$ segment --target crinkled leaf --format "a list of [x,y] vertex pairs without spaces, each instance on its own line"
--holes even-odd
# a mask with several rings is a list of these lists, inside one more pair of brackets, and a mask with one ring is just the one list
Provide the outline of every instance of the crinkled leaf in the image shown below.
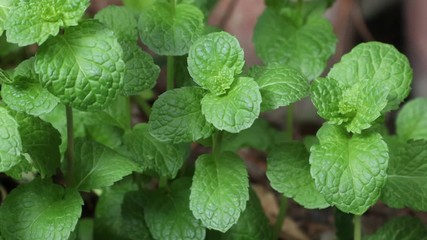
[[19,163],[15,165],[11,168],[5,172],[5,174],[19,181],[20,180],[24,180],[26,176],[26,174],[32,174],[32,173],[36,174],[34,171],[33,164],[30,162],[28,154],[23,154],[25,155],[21,155],[21,159]]
[[65,189],[61,186],[48,182],[35,179],[31,183],[18,186],[7,197],[0,208],[0,228],[2,235],[6,238],[11,240],[30,239],[38,240],[53,239],[67,239],[70,234],[74,229],[81,214],[81,207],[83,203],[79,193],[74,189]]
[[145,220],[149,229],[152,234],[154,239],[170,240],[181,239],[201,239],[199,240],[205,239],[205,229],[201,224],[199,220],[195,219],[189,208],[189,203],[190,187],[191,183],[190,179],[180,179],[172,183],[170,192],[165,192],[161,189],[154,192],[145,192],[144,208]]
[[371,235],[365,239],[370,240],[413,240],[415,239],[420,240],[427,240],[427,229],[425,225],[418,219],[410,217],[398,217],[393,219],[389,221],[372,235]]
[[385,184],[386,180],[386,172],[389,158],[387,145],[382,139],[380,134],[373,132],[369,132],[358,135],[350,135],[342,127],[325,124],[318,132],[317,135],[320,143],[311,147],[310,163],[311,165],[311,174],[315,181],[315,186],[325,198],[328,203],[335,206],[342,211],[358,215],[362,214],[371,206],[376,203]]
[[87,125],[94,125],[98,124],[115,126],[121,129],[125,130],[130,129],[131,125],[130,113],[129,98],[122,96],[118,96],[110,105],[101,111],[93,112],[78,112],[84,119],[84,123]]
[[240,77],[234,83],[229,91],[224,95],[218,96],[212,93],[209,93],[204,96],[201,102],[202,108],[202,112],[208,122],[212,123],[218,130],[225,130],[232,133],[236,133],[242,130],[249,128],[258,116],[260,112],[261,96],[258,85],[252,78]]
[[16,121],[9,113],[6,109],[0,106],[0,172],[6,171],[10,169],[21,161],[22,145],[21,138],[18,129],[18,124]]
[[35,43],[40,44],[44,43],[50,36],[55,36],[58,34],[61,27],[76,26],[79,20],[83,15],[86,9],[89,5],[89,0],[81,0],[77,1],[73,0],[41,0],[35,1],[24,0],[20,1],[15,1],[10,11],[13,15],[9,13],[4,23],[4,28],[6,31],[8,42],[16,43],[21,46],[23,46]]
[[278,65],[273,66],[269,66],[262,70],[255,76],[255,80],[259,86],[262,98],[261,111],[272,110],[282,106],[286,106],[303,98],[309,94],[309,84],[305,77],[301,75],[298,71],[292,68]]
[[214,131],[212,124],[208,123],[202,113],[202,107],[200,102],[205,94],[204,90],[198,87],[184,87],[165,92],[154,103],[150,117],[149,125],[150,127],[150,134],[157,138],[158,140],[176,143],[185,142],[191,142],[209,137]]
[[137,186],[127,179],[125,179],[104,190],[96,205],[94,224],[94,239],[123,240],[147,240],[151,238],[135,238],[131,238],[132,232],[127,232],[128,228],[126,226],[128,223],[126,219],[122,216],[122,205],[124,202],[124,198],[127,193],[136,190]]
[[2,97],[6,104],[12,109],[19,112],[25,112],[31,115],[39,116],[39,115],[50,112],[58,103],[58,99],[47,90],[43,88],[38,80],[38,77],[34,71],[34,63],[35,57],[20,63],[16,69],[13,76],[15,84],[11,85],[2,85]]
[[13,4],[13,0],[0,0],[0,37],[3,33],[4,29],[4,24],[6,19],[8,18],[10,10]]
[[392,144],[390,147],[390,155],[389,166],[387,172],[387,181],[382,193],[381,200],[390,207],[399,208],[409,207],[419,211],[427,211],[427,203],[421,200],[427,198],[427,186],[424,184],[427,180],[427,140],[417,140],[399,144],[400,145]]
[[221,240],[250,240],[271,239],[272,230],[264,213],[263,209],[259,200],[255,192],[250,189],[249,192],[249,200],[247,203],[246,209],[243,211],[237,223],[232,227],[222,236]]
[[427,139],[427,98],[419,98],[413,100],[409,102],[402,108],[397,117],[396,124],[396,131],[398,136],[405,141],[411,139]]
[[190,208],[196,218],[201,220],[204,226],[210,229],[214,229],[223,232],[225,232],[233,226],[238,220],[242,212],[246,207],[246,203],[249,198],[248,188],[249,184],[247,171],[243,162],[238,156],[229,152],[227,153],[222,153],[216,156],[207,154],[200,156],[196,161],[195,172],[191,189],[190,200]]
[[134,43],[132,42],[120,42],[123,50],[123,59],[126,65],[126,70],[123,81],[124,81],[124,85],[122,94],[127,96],[132,95],[136,95],[142,91],[152,89],[156,83],[158,77],[160,72],[160,68],[154,63],[153,58]]
[[122,59],[122,50],[114,35],[114,33],[99,22],[92,20],[82,21],[78,26],[65,29],[64,34],[49,39],[46,44],[42,45],[37,52],[35,67],[36,71],[39,75],[43,86],[60,99],[62,103],[67,104],[77,109],[85,111],[91,111],[100,110],[111,104],[121,91],[123,87],[123,78],[125,70],[125,65]]
[[388,89],[387,99],[388,101],[387,105],[381,112],[386,112],[398,107],[400,103],[406,98],[409,93],[412,79],[412,70],[409,64],[408,59],[393,46],[387,44],[376,42],[369,42],[360,44],[353,48],[351,52],[343,56],[340,62],[334,65],[327,77],[336,79],[345,89],[349,88],[359,82],[368,82],[364,85],[376,84],[376,88],[371,91],[380,90],[386,88]]
[[83,139],[77,139],[75,143],[74,156],[74,170],[72,174],[73,178],[73,184],[79,191],[89,191],[95,188],[100,188],[110,186],[115,182],[132,173],[132,171],[138,170],[137,164],[125,157],[119,154],[113,150],[96,142]]
[[125,194],[121,207],[121,214],[123,221],[122,229],[128,234],[129,239],[136,240],[151,240],[150,232],[147,227],[144,217],[144,205],[143,201],[145,196],[143,191],[130,191]]
[[149,8],[142,12],[139,19],[138,26],[141,39],[151,50],[160,55],[177,56],[186,54],[193,43],[202,35],[204,28],[203,19],[204,17],[202,12],[195,6],[188,4],[178,4],[174,6],[173,4],[164,2],[156,2]]
[[244,63],[244,55],[243,50],[240,46],[238,40],[233,36],[225,32],[214,32],[206,35],[202,37],[191,46],[188,58],[188,70],[194,81],[201,86],[216,95],[224,94],[231,86],[234,81],[236,75],[241,74]]
[[330,22],[319,15],[316,15],[308,18],[301,16],[302,12],[298,9],[284,9],[281,11],[271,8],[267,8],[258,20],[256,25],[253,39],[257,54],[266,64],[277,63],[285,64],[300,70],[303,75],[310,80],[319,76],[326,66],[327,59],[335,52],[336,37],[333,32]]
[[322,194],[316,189],[314,181],[310,174],[309,153],[302,142],[287,142],[276,146],[270,151],[267,160],[267,176],[273,188],[287,197],[292,198],[298,203],[305,207],[310,209],[317,208],[325,208],[329,206]]
[[23,152],[27,153],[30,156],[32,164],[39,172],[43,178],[48,177],[56,173],[56,170],[59,166],[61,157],[59,147],[61,143],[61,137],[59,132],[49,123],[44,121],[37,117],[31,116],[24,113],[16,113],[14,116],[19,125],[18,129],[21,136],[23,136],[22,140]]
[[129,8],[120,6],[111,5],[105,8],[104,8],[98,12],[94,17],[96,19],[114,31],[115,35],[120,39],[124,40],[128,40],[134,43],[138,38],[137,24],[137,20],[132,12]]
[[127,149],[129,156],[141,167],[143,171],[152,171],[158,175],[170,178],[174,178],[181,167],[187,153],[185,145],[174,145],[169,143],[161,142],[156,139],[149,133],[148,124],[138,124],[130,131],[125,134],[123,141]]

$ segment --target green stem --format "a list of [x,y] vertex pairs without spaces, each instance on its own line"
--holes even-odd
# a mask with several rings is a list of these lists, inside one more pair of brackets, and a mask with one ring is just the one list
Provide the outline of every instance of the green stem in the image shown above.
[[221,145],[223,133],[222,131],[217,131],[212,137],[213,139],[212,152],[215,156],[219,154],[221,151]]
[[286,215],[286,213],[288,202],[288,198],[281,194],[280,201],[280,208],[279,213],[277,217],[276,222],[274,227],[273,240],[277,240],[279,237]]
[[140,109],[144,112],[146,116],[150,116],[152,110],[150,105],[149,105],[145,99],[140,96],[133,96],[132,98],[137,104]]
[[174,56],[167,56],[167,90],[170,90],[174,88],[175,66]]
[[68,185],[72,185],[73,183],[73,179],[72,175],[74,168],[74,149],[73,118],[73,109],[69,106],[67,104],[66,108],[66,112],[67,132],[67,155],[66,180]]
[[362,237],[362,231],[361,227],[362,229],[361,222],[361,216],[359,215],[354,215],[353,221],[354,225],[354,240],[360,240],[362,239],[361,235]]
[[294,130],[293,132],[293,121],[294,105],[292,104],[290,104],[287,108],[286,129],[287,133],[286,135],[288,141],[293,139]]

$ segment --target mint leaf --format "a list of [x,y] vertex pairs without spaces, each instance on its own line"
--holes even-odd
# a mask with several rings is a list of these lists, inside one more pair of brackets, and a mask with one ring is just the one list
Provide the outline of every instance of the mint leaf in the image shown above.
[[16,84],[10,85],[2,84],[2,98],[7,105],[12,109],[19,112],[25,112],[31,115],[39,116],[39,115],[50,112],[58,103],[58,99],[48,91],[42,87],[34,70],[34,62],[35,58],[34,57],[20,63],[15,70],[13,77]]
[[32,239],[36,240],[53,239],[67,239],[73,229],[74,229],[81,214],[81,206],[83,203],[79,193],[73,189],[65,189],[61,186],[37,179],[34,179],[31,183],[18,186],[7,197],[0,208],[0,229],[3,237],[10,239]]
[[126,66],[126,70],[123,81],[124,81],[124,85],[122,94],[127,96],[132,95],[136,95],[142,91],[152,89],[156,83],[158,77],[160,72],[160,68],[154,63],[153,58],[134,43],[128,42],[120,42],[123,49],[123,59]]
[[0,0],[0,37],[3,33],[4,29],[4,23],[7,18],[8,18],[10,10],[13,4],[13,0]]
[[77,139],[75,143],[75,149],[74,153],[75,169],[73,173],[72,172],[74,186],[81,191],[89,191],[95,188],[100,188],[110,186],[115,182],[130,174],[134,171],[138,169],[136,163],[120,155],[113,150],[93,141],[81,139]]
[[369,91],[377,91],[386,88],[388,89],[387,100],[387,105],[381,112],[386,112],[396,108],[408,95],[410,90],[410,86],[412,79],[412,70],[406,57],[402,54],[392,45],[377,42],[361,43],[353,48],[351,52],[343,56],[340,62],[334,65],[327,77],[333,78],[340,82],[341,86],[345,89],[347,89],[359,82],[365,82],[364,86],[372,84],[377,84]]
[[188,4],[179,4],[175,5],[170,3],[162,2],[156,2],[149,8],[142,12],[139,19],[138,26],[141,40],[153,51],[159,55],[176,56],[187,54],[190,47],[202,34],[204,29],[203,18],[203,13],[195,6]]
[[233,36],[225,32],[214,32],[206,35],[202,37],[193,44],[190,49],[188,59],[188,71],[195,82],[215,95],[220,95],[226,93],[226,90],[230,88],[235,78],[235,76],[241,73],[244,63],[244,55],[243,50],[240,46],[238,40]]
[[209,93],[205,95],[201,102],[202,108],[202,112],[208,122],[212,123],[218,130],[225,130],[232,133],[236,133],[244,129],[249,128],[258,116],[260,112],[261,96],[258,85],[256,83],[252,78],[240,77],[233,84],[227,94],[219,96],[213,93]]
[[123,0],[123,4],[131,9],[135,9],[137,11],[141,11],[146,9],[152,5],[157,0]]
[[[180,179],[173,182],[169,193],[161,190],[146,192],[144,202],[145,220],[149,229],[152,234],[154,239],[160,239],[165,240],[169,239],[173,240],[178,239],[205,239],[205,228],[201,225],[200,221],[196,220],[189,208],[189,200],[191,180],[189,179]],[[165,226],[170,226],[166,228]]]
[[237,223],[232,227],[222,236],[221,240],[250,240],[271,239],[272,230],[264,213],[260,202],[255,192],[249,187],[249,200],[247,203],[246,209],[243,211]]
[[299,100],[305,97],[309,94],[309,85],[307,80],[296,70],[292,68],[278,65],[274,66],[268,66],[255,76],[255,80],[259,86],[262,98],[261,111],[266,111],[276,109],[282,106],[286,106]]
[[235,224],[238,220],[242,211],[246,209],[246,203],[249,198],[248,187],[249,186],[248,175],[243,161],[235,154],[229,152],[227,153],[222,153],[217,156],[208,154],[202,155],[196,160],[195,172],[191,189],[190,200],[190,208],[196,218],[201,220],[204,226],[210,229],[214,229],[223,232],[225,232]]
[[119,96],[107,107],[101,111],[93,112],[79,112],[79,114],[83,116],[85,121],[84,123],[87,125],[95,125],[100,124],[106,125],[115,126],[121,129],[128,130],[131,126],[130,112],[129,99],[123,96]]
[[424,224],[418,219],[410,217],[398,217],[393,219],[389,221],[372,235],[371,235],[365,239],[370,240],[385,240],[383,239],[392,240],[411,240],[415,239],[420,240],[427,240],[427,230]]
[[310,209],[317,208],[325,208],[329,206],[322,194],[316,189],[313,179],[310,174],[309,154],[302,142],[288,142],[275,146],[270,152],[267,159],[267,176],[273,188],[287,197],[294,199],[298,203],[305,207]]
[[144,215],[144,206],[143,202],[145,197],[144,192],[140,191],[130,191],[125,194],[123,200],[122,204],[121,213],[123,223],[122,227],[123,231],[127,233],[129,239],[136,240],[151,240],[150,232],[147,227],[145,222]]
[[61,157],[59,147],[61,143],[61,137],[59,132],[49,123],[44,121],[39,118],[22,113],[17,113],[13,115],[19,125],[18,129],[21,136],[23,136],[22,143],[22,151],[30,156],[32,164],[39,172],[43,178],[51,176],[56,173],[56,171],[60,164]]
[[114,35],[114,33],[99,22],[92,20],[88,20],[81,22],[78,26],[65,29],[63,34],[49,39],[46,44],[42,45],[39,49],[36,55],[35,70],[39,74],[43,87],[47,88],[51,93],[59,98],[62,103],[67,104],[77,109],[85,111],[90,111],[101,110],[113,102],[123,87],[123,78],[125,70],[125,65],[122,59],[122,50]]
[[137,20],[133,14],[133,13],[129,8],[125,7],[111,5],[105,8],[104,8],[97,13],[93,18],[104,24],[112,30],[113,30],[118,39],[124,40],[128,40],[134,43],[138,38],[137,24]]
[[335,52],[336,38],[332,30],[332,27],[328,20],[319,15],[314,15],[310,17],[304,16],[298,7],[291,9],[284,8],[280,10],[267,7],[263,14],[259,18],[255,27],[253,40],[257,54],[265,64],[275,63],[286,64],[299,70],[306,78],[310,80],[319,76],[326,66],[327,59]]
[[423,211],[427,211],[427,203],[419,200],[427,198],[427,187],[423,182],[427,180],[427,141],[423,140],[411,141],[397,145],[393,144],[393,147],[390,147],[390,155],[389,166],[387,172],[387,181],[385,186],[382,191],[381,200],[390,207],[399,208],[409,207],[416,210]]
[[86,9],[90,5],[88,0],[75,1],[73,0],[40,0],[38,1],[15,1],[12,7],[9,11],[14,14],[9,14],[5,20],[4,24],[4,28],[6,31],[8,42],[16,43],[20,46],[24,46],[36,43],[40,45],[46,41],[49,36],[55,36],[58,34],[61,27],[74,26],[78,25],[78,20],[82,17]]
[[176,143],[185,142],[191,142],[206,138],[212,134],[214,130],[213,126],[207,122],[205,118],[202,114],[202,107],[200,102],[205,94],[204,90],[198,87],[184,87],[165,92],[157,99],[153,105],[149,123],[150,129],[150,134],[157,138],[158,140]]
[[406,141],[410,139],[427,139],[427,98],[418,98],[411,101],[404,105],[400,111],[397,117],[396,124],[396,130],[397,134],[402,140]]
[[136,162],[141,167],[143,171],[152,171],[161,176],[164,176],[170,178],[174,178],[181,167],[187,153],[186,149],[184,145],[175,145],[159,141],[149,134],[148,124],[139,124],[134,127],[132,131],[127,132],[124,136],[123,142],[127,149],[128,153],[132,160]]
[[315,181],[315,186],[325,198],[328,203],[335,206],[339,209],[344,212],[360,215],[364,213],[369,207],[376,203],[385,184],[386,180],[386,171],[388,163],[388,149],[380,134],[373,132],[371,133],[367,132],[360,135],[350,135],[341,127],[326,124],[319,129],[317,136],[320,143],[311,147],[310,163],[311,165],[311,174]]
[[21,139],[20,135],[18,131],[18,124],[16,121],[9,113],[6,109],[0,106],[0,172],[6,171],[10,169],[21,161],[22,145]]

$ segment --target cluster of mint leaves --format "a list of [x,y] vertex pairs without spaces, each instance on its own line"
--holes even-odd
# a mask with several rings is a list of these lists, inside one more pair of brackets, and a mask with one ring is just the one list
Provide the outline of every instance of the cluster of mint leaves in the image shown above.
[[[0,28],[8,42],[22,46],[39,44],[36,54],[12,69],[0,71],[1,91],[0,114],[0,171],[17,180],[25,182],[8,194],[0,208],[0,239],[79,239],[88,236],[103,239],[270,239],[271,230],[255,193],[251,190],[245,163],[235,152],[246,145],[268,152],[267,175],[273,188],[307,208],[323,208],[334,206],[345,212],[361,215],[380,198],[392,208],[408,207],[422,211],[427,210],[423,200],[427,191],[418,181],[425,178],[424,164],[426,156],[427,127],[425,121],[426,99],[418,99],[407,104],[398,115],[396,136],[389,135],[382,127],[383,115],[397,108],[409,93],[412,74],[407,58],[390,45],[375,42],[358,45],[330,70],[326,77],[319,77],[325,68],[327,59],[334,53],[336,41],[331,25],[322,15],[331,2],[326,0],[304,2],[266,1],[267,6],[257,23],[253,39],[257,53],[264,64],[245,71],[244,53],[235,37],[226,32],[207,30],[204,22],[214,1],[194,0],[170,1],[123,1],[128,7],[110,6],[99,11],[93,19],[83,18],[90,1],[54,0],[30,1],[0,0]],[[284,137],[259,118],[260,113],[288,106],[306,97],[310,97],[320,116],[327,121],[314,137],[299,141],[282,141]],[[155,86],[160,70],[153,58],[138,46],[138,38],[156,55],[183,61],[184,71],[178,68],[175,78],[183,77],[178,71],[186,72],[189,80],[182,87],[166,90],[153,104],[148,123],[131,124],[129,97],[140,97]],[[83,200],[79,192],[101,192],[94,219],[81,219]],[[211,146],[212,152],[198,156],[193,175],[182,174],[193,142]],[[416,220],[403,218],[392,222],[377,233],[379,237],[392,233],[394,224],[402,223],[402,232],[411,231],[410,225]],[[51,181],[59,172],[66,176],[63,186]],[[153,190],[149,183],[152,177],[159,179],[160,187]],[[418,224],[414,231],[420,236],[426,229]]]

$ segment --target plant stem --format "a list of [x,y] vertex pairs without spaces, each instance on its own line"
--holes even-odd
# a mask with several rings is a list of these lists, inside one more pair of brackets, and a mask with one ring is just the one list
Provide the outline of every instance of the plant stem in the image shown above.
[[354,215],[353,221],[354,225],[354,240],[359,240],[363,239],[361,237],[362,233],[361,224],[361,216],[359,215]]
[[293,132],[294,134],[293,127],[293,121],[294,105],[292,104],[290,104],[287,108],[286,129],[287,133],[286,136],[289,141],[293,139]]
[[274,227],[273,240],[277,240],[279,237],[284,221],[286,214],[287,207],[288,203],[288,199],[282,194],[281,193],[280,202],[280,208],[279,213],[277,217],[276,222]]
[[66,108],[66,112],[67,132],[67,155],[66,180],[68,185],[72,185],[73,181],[72,172],[73,174],[74,166],[74,144],[73,123],[73,109],[69,106],[67,104]]
[[167,90],[170,90],[174,88],[175,66],[174,56],[167,56]]
[[140,96],[133,96],[132,98],[136,103],[138,106],[144,113],[147,117],[149,117],[151,113],[151,107],[147,102],[147,101]]
[[217,131],[212,137],[213,139],[212,152],[215,156],[219,154],[221,150],[221,144],[223,133],[222,131]]

